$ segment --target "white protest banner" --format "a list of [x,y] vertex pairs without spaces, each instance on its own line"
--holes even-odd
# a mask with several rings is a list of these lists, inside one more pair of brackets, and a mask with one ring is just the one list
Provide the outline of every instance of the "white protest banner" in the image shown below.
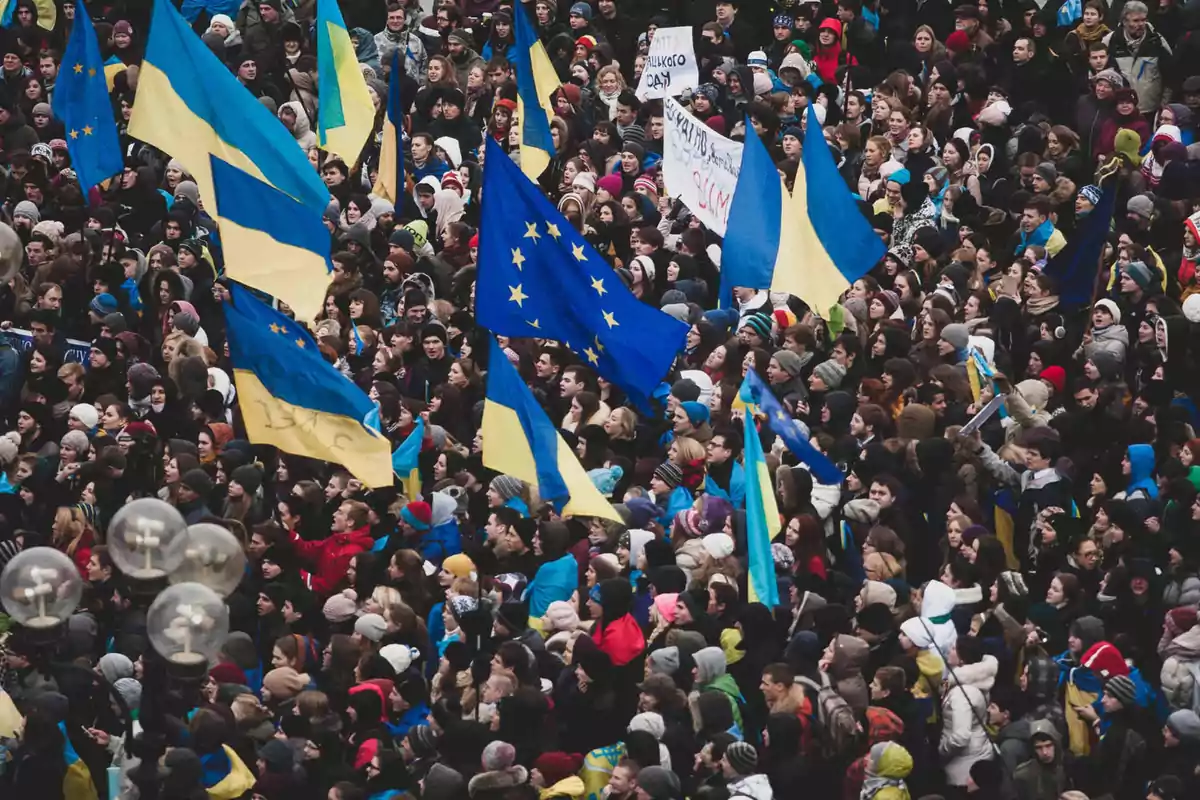
[[682,201],[688,208],[708,229],[721,236],[725,234],[730,207],[742,161],[743,144],[724,137],[690,114],[676,101],[667,96],[664,100],[664,132],[663,179],[667,192]]
[[678,96],[694,89],[699,83],[699,74],[693,47],[692,28],[688,27],[656,28],[647,56],[646,62],[635,94],[641,100]]

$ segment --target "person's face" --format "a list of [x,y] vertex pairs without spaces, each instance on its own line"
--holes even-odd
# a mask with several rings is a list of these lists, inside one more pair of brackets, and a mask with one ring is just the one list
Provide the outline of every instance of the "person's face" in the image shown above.
[[[1104,100],[1108,100],[1113,96],[1114,90],[1113,85],[1106,80],[1100,80],[1095,82],[1094,87],[1094,92],[1097,99]],[[1104,59],[1107,61],[1107,54]]]
[[427,358],[431,360],[440,360],[445,354],[445,344],[441,339],[435,336],[430,336],[423,339],[422,346]]
[[1015,63],[1020,64],[1028,62],[1032,57],[1029,40],[1022,38],[1014,42],[1013,51],[1013,59]]
[[886,485],[875,482],[873,482],[868,495],[870,499],[878,503],[881,509],[889,508],[893,503],[895,499],[890,490]]
[[1135,12],[1131,11],[1125,15],[1123,22],[1125,30],[1128,37],[1134,39],[1138,39],[1142,37],[1145,32],[1147,25],[1147,15],[1143,12]]
[[1046,220],[1041,216],[1035,208],[1025,208],[1022,212],[1020,223],[1022,229],[1027,233],[1033,232],[1040,225]]

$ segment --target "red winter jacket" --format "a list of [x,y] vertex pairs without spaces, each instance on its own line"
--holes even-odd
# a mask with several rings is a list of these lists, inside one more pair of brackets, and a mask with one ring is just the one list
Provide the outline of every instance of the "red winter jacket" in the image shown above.
[[295,553],[312,567],[308,578],[309,588],[323,597],[332,593],[343,579],[352,557],[362,552],[369,551],[374,545],[374,538],[369,534],[367,525],[349,532],[331,534],[327,539],[319,541],[304,541],[293,531],[291,540]]
[[645,640],[641,628],[630,614],[626,614],[601,630],[596,631],[592,637],[598,647],[610,657],[614,666],[622,666],[630,662],[645,650]]

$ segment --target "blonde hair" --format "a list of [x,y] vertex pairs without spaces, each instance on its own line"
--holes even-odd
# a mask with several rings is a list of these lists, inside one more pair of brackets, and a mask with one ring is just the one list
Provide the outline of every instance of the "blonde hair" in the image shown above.
[[78,506],[62,506],[57,509],[52,528],[52,539],[54,546],[69,555],[73,556],[89,527],[82,511]]
[[617,433],[611,438],[618,439],[632,438],[635,429],[636,421],[636,417],[630,409],[624,407],[620,407],[612,411],[609,418],[614,421],[618,427]]
[[602,78],[607,74],[611,74],[615,76],[618,82],[619,90],[623,90],[627,88],[627,84],[623,75],[620,70],[616,65],[611,64],[603,67],[596,73],[595,85],[598,87]]
[[675,463],[680,466],[705,458],[706,454],[705,447],[698,441],[690,437],[681,436],[675,439],[676,455]]
[[394,588],[388,586],[380,585],[375,587],[371,595],[371,599],[383,609],[385,616],[388,611],[395,606],[403,604],[403,599],[400,592]]

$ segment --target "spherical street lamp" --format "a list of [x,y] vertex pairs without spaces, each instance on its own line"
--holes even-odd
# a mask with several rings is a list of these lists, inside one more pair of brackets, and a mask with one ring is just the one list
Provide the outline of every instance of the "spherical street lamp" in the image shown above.
[[136,582],[161,581],[179,566],[184,559],[186,544],[186,523],[181,514],[171,505],[155,498],[142,498],[128,503],[115,514],[108,526],[108,542],[111,556],[119,570],[128,578]]
[[76,564],[64,553],[49,547],[34,547],[19,553],[6,566],[0,576],[0,602],[14,621],[34,632],[55,629],[72,615],[82,595],[83,583]]
[[201,583],[225,598],[235,590],[244,576],[246,558],[242,546],[234,535],[226,528],[210,523],[198,523],[187,528],[183,560],[177,569],[170,573],[168,580],[172,584],[191,582]]

